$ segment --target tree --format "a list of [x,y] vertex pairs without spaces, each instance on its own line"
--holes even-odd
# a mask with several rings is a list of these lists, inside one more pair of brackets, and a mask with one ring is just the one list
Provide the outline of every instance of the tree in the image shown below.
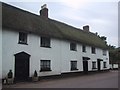
[[117,48],[114,46],[109,45],[109,50],[110,62],[111,64],[118,63],[120,62],[120,47]]
[[107,37],[103,36],[99,37],[107,44],[107,43],[106,39],[107,41]]

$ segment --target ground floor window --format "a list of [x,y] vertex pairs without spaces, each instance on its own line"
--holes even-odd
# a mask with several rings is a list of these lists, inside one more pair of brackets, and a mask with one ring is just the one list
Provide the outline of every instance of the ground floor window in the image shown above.
[[92,69],[96,69],[96,62],[92,62]]
[[40,60],[40,71],[51,71],[51,61],[49,60]]
[[103,68],[107,68],[107,63],[105,62],[103,62]]
[[77,67],[77,61],[71,61],[71,70],[78,70]]

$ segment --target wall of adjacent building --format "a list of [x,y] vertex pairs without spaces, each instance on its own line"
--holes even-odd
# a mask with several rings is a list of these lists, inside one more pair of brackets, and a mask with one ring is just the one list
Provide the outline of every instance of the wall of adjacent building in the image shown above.
[[[103,50],[99,48],[96,48],[96,54],[91,54],[91,46],[86,46],[86,52],[82,52],[82,44],[78,43],[80,44],[77,44],[77,51],[71,51],[70,48],[70,42],[68,41],[61,41],[61,50],[62,54],[61,52],[62,58],[62,67],[61,65],[62,69],[61,71],[64,72],[77,72],[75,71],[71,71],[70,68],[70,61],[77,61],[77,68],[78,70],[76,71],[83,71],[83,58],[81,57],[88,57],[91,59],[89,60],[88,61],[88,70],[90,71],[94,70],[92,68],[92,61],[96,61],[96,67],[97,65],[97,59],[101,59],[104,61],[101,61],[101,67],[102,71],[104,69],[109,69],[109,53],[107,50],[107,54],[105,57],[103,54]],[[107,64],[107,68],[103,68],[103,62],[106,62]]]
[[[3,68],[2,72],[2,76],[5,77],[10,69],[12,69],[14,76],[15,64],[15,58],[14,54],[15,54],[19,53],[23,51],[31,55],[30,58],[30,78],[33,74],[35,69],[37,71],[39,76],[43,76],[50,75],[60,74],[66,72],[76,72],[70,70],[70,61],[77,61],[77,66],[78,70],[76,71],[83,71],[83,62],[82,57],[89,57],[90,59],[88,62],[89,71],[93,70],[92,69],[92,61],[97,61],[98,58],[102,59],[107,62],[107,68],[105,68],[105,69],[109,69],[109,59],[108,50],[107,52],[107,56],[103,56],[102,49],[96,48],[96,54],[91,54],[91,47],[89,46],[87,46],[87,52],[85,53],[82,52],[82,44],[77,44],[77,51],[71,51],[70,48],[70,42],[66,40],[60,40],[52,38],[51,39],[51,48],[48,48],[40,47],[40,36],[32,34],[28,34],[28,45],[18,44],[19,33],[14,31],[7,30],[3,30],[2,43],[3,46],[2,47],[3,50],[2,55],[2,68]],[[40,60],[51,60],[51,70],[53,71],[45,72],[40,72]],[[102,65],[101,68],[102,69],[104,69],[103,67]],[[101,64],[103,64],[102,61]],[[106,59],[107,57],[107,61]]]

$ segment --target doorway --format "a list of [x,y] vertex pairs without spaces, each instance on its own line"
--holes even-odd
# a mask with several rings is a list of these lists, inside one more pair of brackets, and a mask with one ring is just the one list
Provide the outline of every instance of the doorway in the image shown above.
[[97,59],[97,61],[98,71],[101,71],[101,61],[104,61],[101,59]]
[[88,72],[88,61],[87,60],[83,60],[83,70],[86,75]]
[[88,57],[82,57],[83,59],[83,71],[86,75],[88,72],[88,60],[90,60],[90,58]]
[[21,53],[15,54],[15,80],[18,81],[24,81],[28,80],[29,76],[29,61],[30,55],[24,52],[19,52]]

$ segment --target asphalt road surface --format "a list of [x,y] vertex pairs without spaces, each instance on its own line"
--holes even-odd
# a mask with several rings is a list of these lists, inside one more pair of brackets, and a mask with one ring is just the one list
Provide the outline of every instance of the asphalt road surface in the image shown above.
[[3,88],[118,88],[118,71],[112,71],[108,72],[94,74],[81,76],[69,77],[70,78],[57,79],[46,81],[48,80],[44,80],[37,82],[24,82],[18,83],[11,85],[4,85]]

